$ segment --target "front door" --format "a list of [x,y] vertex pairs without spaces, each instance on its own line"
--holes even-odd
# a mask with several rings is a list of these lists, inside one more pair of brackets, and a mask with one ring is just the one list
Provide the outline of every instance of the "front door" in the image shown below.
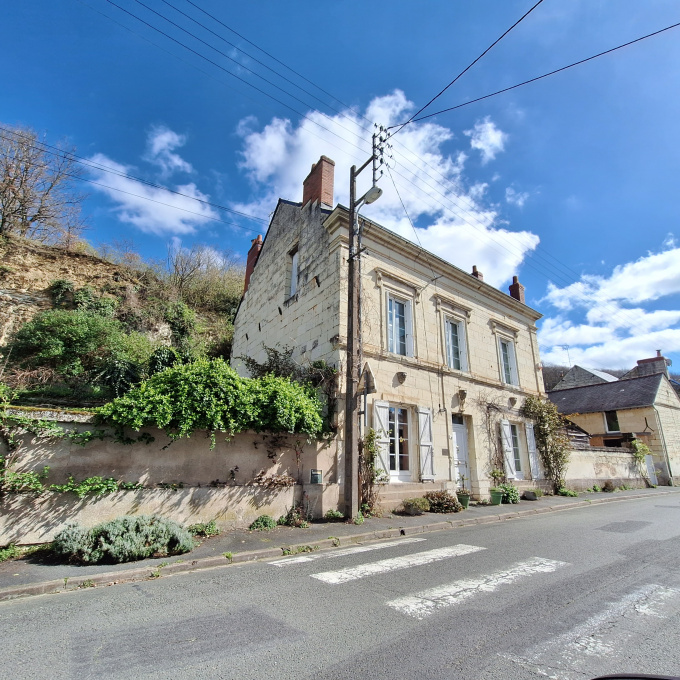
[[[462,416],[452,415],[452,441],[454,476],[454,481],[461,486],[470,487],[469,460],[467,430]],[[463,476],[465,478],[465,482],[460,481]]]
[[391,481],[411,481],[410,433],[408,409],[389,406],[388,419],[389,451],[389,472]]

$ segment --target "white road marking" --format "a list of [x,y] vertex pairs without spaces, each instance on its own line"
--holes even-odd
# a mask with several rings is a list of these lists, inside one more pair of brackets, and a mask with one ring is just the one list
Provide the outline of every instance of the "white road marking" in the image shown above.
[[655,640],[657,635],[653,619],[657,619],[660,628],[666,625],[663,621],[680,610],[680,590],[651,584],[628,594],[599,613],[554,639],[535,646],[522,655],[502,655],[525,668],[529,668],[536,673],[558,680],[574,680],[612,672],[612,663],[621,657],[622,651],[632,646],[632,639]]
[[335,558],[358,553],[366,552],[399,546],[405,544],[410,544],[427,540],[424,538],[403,538],[399,540],[366,545],[360,545],[324,552],[285,558],[269,562],[268,564],[280,567],[285,565],[309,562],[319,559]]
[[426,590],[414,595],[402,597],[387,603],[391,607],[403,613],[420,620],[428,616],[438,609],[458,604],[482,592],[494,592],[499,586],[511,583],[521,578],[535,574],[554,572],[568,563],[540,558],[533,558],[517,563],[509,568],[476,578],[462,579],[451,584]]
[[482,547],[461,544],[446,548],[442,548],[384,560],[334,571],[323,572],[310,575],[314,578],[332,584],[339,584],[373,575],[406,568],[424,565],[447,558],[460,556],[484,550]]

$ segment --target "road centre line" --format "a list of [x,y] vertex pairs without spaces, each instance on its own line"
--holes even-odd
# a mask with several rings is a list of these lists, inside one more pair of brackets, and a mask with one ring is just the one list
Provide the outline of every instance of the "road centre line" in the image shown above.
[[392,558],[334,571],[322,572],[310,575],[316,579],[332,584],[339,584],[365,577],[411,567],[426,565],[447,558],[461,556],[486,549],[482,547],[460,544],[449,547],[430,550],[400,557]]
[[458,604],[482,592],[492,592],[502,585],[506,585],[524,577],[540,573],[549,573],[568,565],[564,562],[535,557],[515,564],[508,568],[486,575],[475,578],[462,579],[453,583],[423,591],[414,595],[406,596],[390,601],[387,605],[403,613],[420,620],[430,615],[438,609]]
[[319,559],[325,559],[338,557],[388,548],[425,541],[425,538],[403,538],[399,540],[365,545],[358,545],[326,552],[322,552],[285,558],[272,561],[267,564],[279,567],[288,565],[309,562]]

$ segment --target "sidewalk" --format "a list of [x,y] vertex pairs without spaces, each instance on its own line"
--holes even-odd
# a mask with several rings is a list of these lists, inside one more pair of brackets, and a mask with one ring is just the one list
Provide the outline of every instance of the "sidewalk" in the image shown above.
[[366,519],[362,526],[340,522],[316,522],[306,529],[280,527],[268,532],[236,530],[208,539],[190,553],[171,557],[151,559],[117,565],[96,565],[84,566],[43,563],[32,557],[0,563],[0,601],[14,598],[154,578],[171,574],[225,566],[229,564],[283,556],[285,550],[308,546],[313,549],[326,549],[394,537],[528,517],[537,514],[590,506],[594,504],[623,501],[672,494],[680,494],[680,488],[659,487],[655,489],[640,489],[611,493],[583,493],[578,497],[547,496],[535,501],[521,501],[520,505],[474,506],[457,514],[438,514],[428,513],[418,516],[388,514],[383,517]]

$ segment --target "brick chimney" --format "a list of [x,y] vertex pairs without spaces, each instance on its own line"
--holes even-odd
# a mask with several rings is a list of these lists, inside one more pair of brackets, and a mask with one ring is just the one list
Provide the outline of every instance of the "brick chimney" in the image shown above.
[[471,275],[481,281],[483,281],[484,277],[482,272],[478,271],[476,264],[475,266],[473,266]]
[[660,373],[662,373],[669,377],[668,367],[672,364],[671,360],[662,356],[661,350],[657,350],[657,356],[652,358],[645,359],[637,361],[637,375],[639,376],[654,375]]
[[246,266],[245,277],[244,294],[248,290],[250,278],[252,274],[258,259],[262,245],[262,236],[258,235],[256,239],[252,240],[252,244],[248,253]]
[[334,181],[334,170],[335,162],[325,156],[321,156],[319,161],[312,165],[312,169],[303,183],[303,205],[305,205],[310,201],[317,201],[328,206],[333,206]]
[[509,290],[510,296],[524,304],[525,302],[525,288],[519,281],[517,276],[513,276],[513,283],[509,286]]

